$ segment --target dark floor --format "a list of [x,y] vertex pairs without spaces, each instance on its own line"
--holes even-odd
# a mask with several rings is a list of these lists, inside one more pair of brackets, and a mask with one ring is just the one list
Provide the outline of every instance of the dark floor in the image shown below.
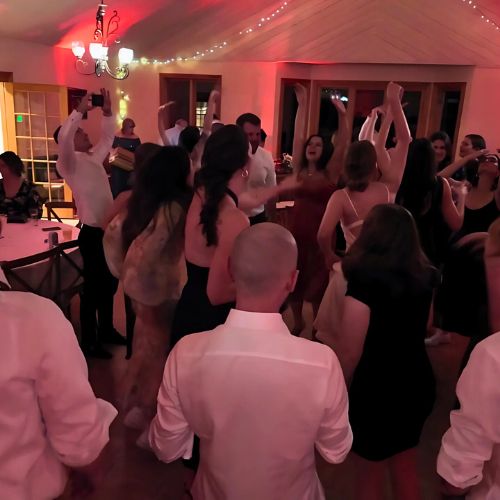
[[[109,470],[105,480],[96,493],[89,497],[90,500],[182,500],[183,469],[180,463],[166,464],[160,462],[150,453],[138,448],[135,444],[139,432],[124,427],[122,421],[123,415],[119,414],[111,429],[110,459]],[[420,471],[423,500],[437,500],[442,499],[438,492],[438,478],[435,472],[435,463],[441,437],[449,424],[449,412],[454,403],[455,397],[454,393],[459,365],[468,340],[454,335],[451,344],[430,348],[429,353],[434,368],[437,381],[437,402],[433,412],[426,424],[419,449]],[[98,396],[116,404],[117,400],[115,388],[125,372],[127,366],[124,347],[115,347],[113,361],[91,360],[89,364],[90,378],[95,391]],[[326,491],[327,500],[354,500],[354,487],[355,483],[352,462],[349,457],[345,464],[337,465],[328,464],[319,457],[318,462],[319,475]],[[115,305],[115,323],[120,332],[125,332],[124,323],[123,303],[119,292]],[[306,305],[305,312],[308,328],[302,335],[310,338],[311,310]],[[290,324],[288,310],[285,314],[285,321]],[[63,499],[68,500],[71,495],[65,495]],[[393,499],[388,492],[387,499]]]

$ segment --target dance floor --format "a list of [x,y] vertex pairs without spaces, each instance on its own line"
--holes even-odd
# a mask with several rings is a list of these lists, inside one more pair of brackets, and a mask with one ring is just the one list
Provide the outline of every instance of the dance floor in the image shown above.
[[[88,498],[92,500],[108,500],[113,498],[128,500],[183,500],[183,469],[181,463],[165,464],[159,461],[150,453],[139,448],[134,444],[140,432],[128,429],[123,425],[123,415],[119,414],[112,426],[109,463],[104,467],[107,471],[106,478],[95,493]],[[459,367],[468,339],[453,335],[451,344],[430,348],[429,353],[437,380],[437,402],[431,417],[427,420],[419,450],[419,465],[423,497],[427,500],[437,500],[441,498],[438,492],[438,477],[435,472],[435,462],[441,438],[449,423],[449,412],[455,401],[454,391]],[[117,389],[127,367],[124,347],[112,347],[114,358],[110,361],[91,359],[89,365],[90,379],[97,395],[117,405]],[[331,500],[355,500],[354,487],[355,483],[352,461],[349,457],[345,464],[337,465],[328,464],[318,457],[318,465],[319,475],[326,491],[326,499]],[[115,326],[121,332],[125,331],[124,311],[121,290],[118,291],[115,302]],[[306,306],[305,314],[308,327],[302,335],[310,338],[312,314],[311,309]],[[291,315],[288,310],[285,315],[286,324],[291,324]],[[61,499],[70,500],[71,496],[67,493]],[[74,318],[78,317],[75,309]],[[387,500],[391,499],[388,493]]]

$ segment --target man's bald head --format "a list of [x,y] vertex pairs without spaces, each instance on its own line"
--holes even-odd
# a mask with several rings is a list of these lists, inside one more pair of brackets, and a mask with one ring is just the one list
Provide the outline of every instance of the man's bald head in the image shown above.
[[297,265],[297,246],[292,234],[286,229],[276,224],[270,223],[261,223],[248,228],[239,235],[235,242],[231,256],[231,270],[238,294],[246,294],[279,293],[285,289],[287,283],[292,282]]

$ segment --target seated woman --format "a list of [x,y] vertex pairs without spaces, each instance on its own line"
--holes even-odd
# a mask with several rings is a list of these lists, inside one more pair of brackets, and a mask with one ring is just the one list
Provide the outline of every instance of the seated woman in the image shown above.
[[342,261],[342,268],[348,284],[340,330],[334,339],[334,346],[349,387],[349,416],[354,438],[352,450],[357,455],[358,487],[358,500],[385,499],[386,474],[389,470],[393,491],[393,498],[411,500],[420,499],[416,459],[416,447],[419,441],[424,423],[432,409],[435,396],[435,380],[424,342],[426,328],[437,272],[430,264],[422,250],[413,218],[407,210],[397,205],[387,204],[374,207],[366,218],[361,233]]
[[0,181],[0,214],[10,216],[24,216],[29,217],[36,213],[37,218],[41,218],[43,201],[34,184],[27,180],[24,175],[25,167],[18,155],[11,151],[6,151],[0,155],[0,173],[2,178]]

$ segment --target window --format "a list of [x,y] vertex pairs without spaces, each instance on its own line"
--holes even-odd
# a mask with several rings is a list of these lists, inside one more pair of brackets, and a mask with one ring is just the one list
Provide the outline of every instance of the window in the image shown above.
[[[213,75],[182,75],[160,74],[160,95],[162,103],[169,101],[176,101],[170,114],[170,128],[174,125],[176,120],[182,118],[186,120],[191,124],[202,128],[208,104],[208,99],[211,91],[216,88],[220,88],[221,84],[221,77]],[[215,113],[220,116],[220,102],[219,107]]]
[[[382,104],[384,100],[384,93],[388,82],[348,81],[301,81],[306,87],[310,88],[308,116],[308,134],[317,133],[330,138],[338,128],[338,118],[336,110],[330,102],[333,95],[342,100],[347,110],[347,117],[352,140],[357,140],[361,126],[372,109]],[[465,83],[433,83],[401,82],[405,90],[402,101],[412,137],[425,137],[437,130],[445,130],[455,142],[462,109]],[[297,107],[293,87],[294,81],[283,79],[282,84],[280,112],[280,152],[291,152],[293,140],[293,128]],[[392,125],[388,138],[387,147],[394,145],[394,129]],[[381,125],[378,121],[376,131]]]

